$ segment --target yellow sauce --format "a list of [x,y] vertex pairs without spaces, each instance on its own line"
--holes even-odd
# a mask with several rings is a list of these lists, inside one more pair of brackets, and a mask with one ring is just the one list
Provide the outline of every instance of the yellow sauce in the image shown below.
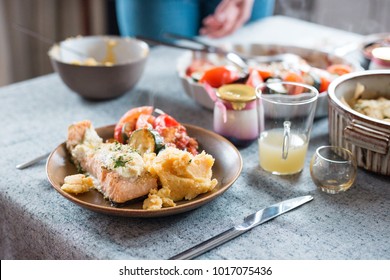
[[111,66],[116,63],[116,56],[115,58],[114,48],[117,46],[118,42],[114,40],[108,40],[107,44],[106,45],[106,55],[102,62],[104,66]]

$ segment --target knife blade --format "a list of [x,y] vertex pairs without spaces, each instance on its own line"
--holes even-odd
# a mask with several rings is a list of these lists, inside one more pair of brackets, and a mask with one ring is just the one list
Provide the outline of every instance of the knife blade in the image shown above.
[[294,198],[280,202],[264,208],[244,218],[243,223],[239,224],[197,245],[189,249],[170,258],[170,260],[185,260],[192,259],[224,243],[244,233],[257,226],[277,217],[306,203],[312,200],[314,198],[310,195],[303,196]]

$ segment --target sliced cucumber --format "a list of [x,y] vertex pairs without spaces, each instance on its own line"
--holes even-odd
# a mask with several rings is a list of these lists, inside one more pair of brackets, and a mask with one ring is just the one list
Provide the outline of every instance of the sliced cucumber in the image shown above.
[[148,129],[147,128],[143,128],[141,129],[135,130],[130,136],[128,143],[132,148],[142,155],[145,153],[153,153],[151,152],[158,153],[164,146],[164,141],[163,139],[157,131]]

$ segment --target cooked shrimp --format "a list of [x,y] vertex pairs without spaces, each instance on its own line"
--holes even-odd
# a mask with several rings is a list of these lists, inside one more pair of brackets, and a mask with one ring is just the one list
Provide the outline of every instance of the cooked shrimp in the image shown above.
[[136,124],[138,119],[140,115],[151,115],[153,111],[153,107],[151,106],[143,106],[141,107],[133,108],[123,115],[115,126],[114,137],[118,142],[123,143],[125,142],[123,131],[124,125],[126,130],[129,133],[135,130]]

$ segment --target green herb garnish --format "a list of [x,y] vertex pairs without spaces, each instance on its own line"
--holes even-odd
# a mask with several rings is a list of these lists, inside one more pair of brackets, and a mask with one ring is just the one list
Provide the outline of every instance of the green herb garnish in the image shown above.
[[123,167],[124,167],[127,162],[128,161],[124,160],[122,156],[119,156],[118,159],[115,160],[114,164],[114,168]]

